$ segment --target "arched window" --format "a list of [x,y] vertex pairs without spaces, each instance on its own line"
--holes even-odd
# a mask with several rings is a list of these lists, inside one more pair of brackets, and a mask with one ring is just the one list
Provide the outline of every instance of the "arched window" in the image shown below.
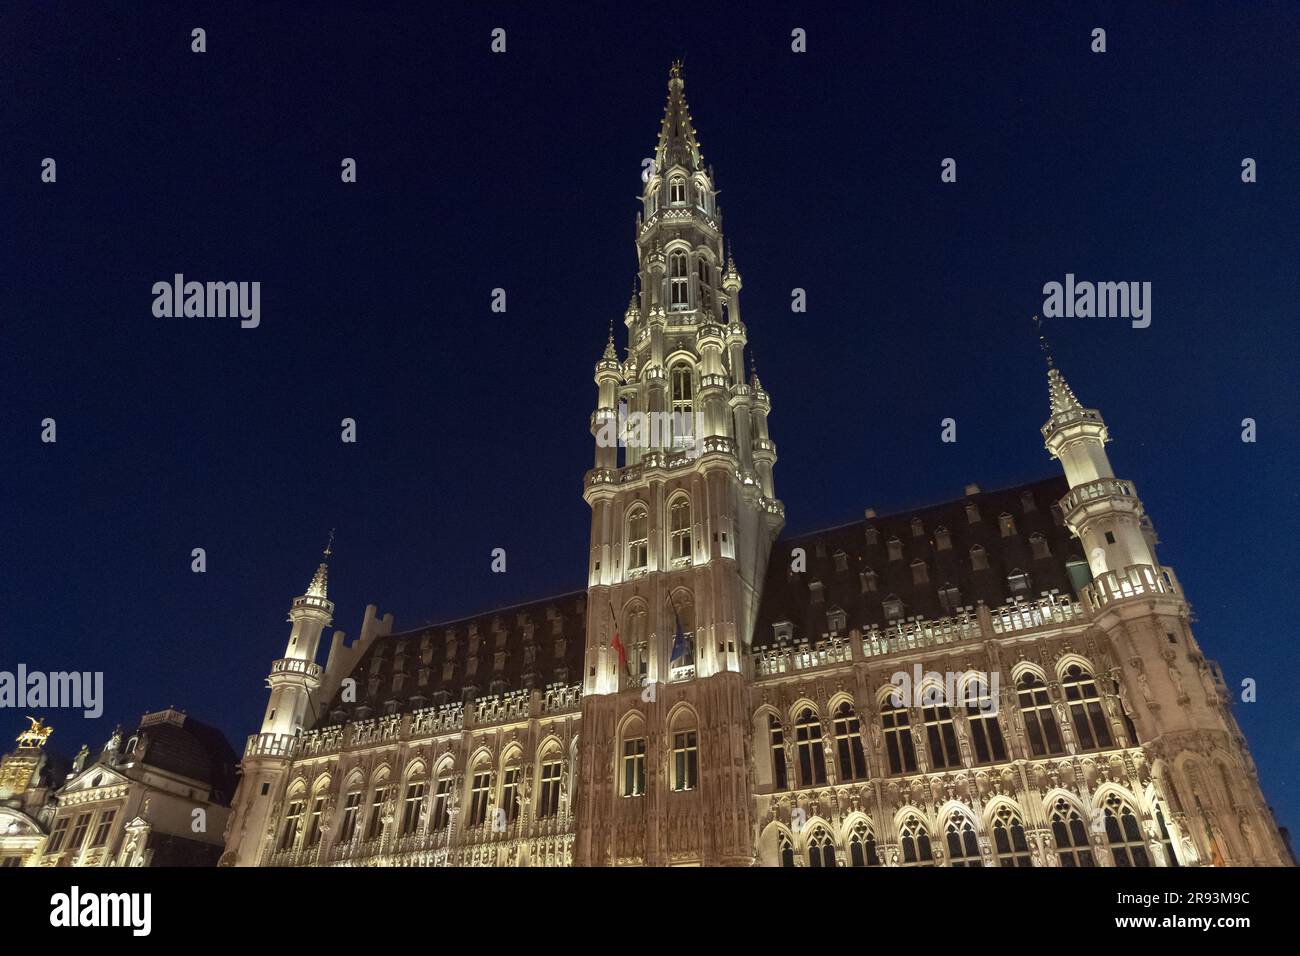
[[673,365],[670,375],[671,415],[670,420],[673,448],[680,449],[692,446],[694,441],[704,436],[694,434],[693,371],[690,365],[684,361]]
[[958,766],[961,761],[951,708],[943,705],[931,704],[922,708],[923,721],[925,726],[931,769],[940,769]]
[[400,834],[405,836],[417,833],[423,818],[427,783],[423,778],[423,771],[419,770],[409,775],[403,800]]
[[669,255],[669,297],[670,307],[675,310],[683,310],[689,308],[689,283],[687,254],[683,251],[675,251]]
[[670,558],[675,561],[688,561],[692,556],[692,530],[691,503],[689,497],[682,495],[674,499],[670,507]]
[[1006,748],[997,714],[997,702],[991,696],[988,684],[981,678],[966,686],[966,714],[976,760],[979,764],[1006,760]]
[[517,819],[522,801],[522,775],[517,751],[506,762],[502,777],[501,808],[504,812],[504,818],[507,823],[512,823]]
[[1070,665],[1062,681],[1062,689],[1070,710],[1071,720],[1080,744],[1085,750],[1112,746],[1112,741],[1109,726],[1103,711],[1096,682],[1091,674],[1077,665]]
[[774,790],[783,791],[788,789],[788,779],[785,752],[784,731],[781,723],[775,715],[769,715],[769,724],[770,746],[773,769]]
[[642,686],[648,674],[648,667],[650,655],[648,637],[648,615],[645,607],[638,602],[628,609],[626,614],[621,638],[627,657],[627,669],[630,673],[629,686]]
[[563,765],[563,757],[558,745],[552,744],[544,753],[540,761],[539,776],[539,798],[536,811],[539,818],[553,817],[558,813]]
[[684,179],[679,177],[675,177],[670,180],[670,203],[675,205],[684,204],[686,201],[686,183]]
[[874,835],[866,822],[859,821],[850,833],[849,844],[850,865],[855,867],[872,866],[880,866],[881,862],[878,854]]
[[852,781],[866,778],[867,772],[859,720],[848,702],[842,702],[834,713],[833,727],[838,763],[838,775],[840,781]]
[[697,258],[697,277],[701,285],[708,286],[713,285],[710,278],[711,272],[710,265],[707,259],[702,255]]
[[381,836],[384,829],[383,808],[389,797],[390,789],[385,771],[377,777],[372,791],[365,838],[369,840],[375,839]]
[[1106,800],[1104,806],[1105,830],[1116,867],[1148,867],[1152,865],[1137,817],[1130,808],[1118,795],[1111,793]]
[[[294,849],[301,830],[305,804],[304,798],[300,795],[290,799],[285,815],[278,849],[282,851]],[[73,846],[79,846],[81,839],[74,839]]]
[[647,509],[642,505],[637,504],[629,514],[627,524],[627,567],[630,572],[646,569],[648,563],[648,545],[649,537]]
[[914,815],[908,815],[900,828],[900,840],[903,858],[901,862],[902,866],[925,866],[934,865],[930,837],[924,824]]
[[1020,710],[1033,755],[1037,757],[1065,753],[1047,688],[1033,672],[1026,672],[1019,680],[1017,687]]
[[949,862],[952,867],[979,867],[983,865],[977,838],[973,825],[969,817],[962,813],[955,812],[949,816],[946,828],[946,837]]
[[995,855],[1000,866],[1009,867],[1032,867],[1032,860],[1022,822],[1017,814],[1008,806],[1004,804],[995,813],[993,819],[993,838]]
[[434,799],[431,817],[429,824],[430,829],[436,833],[445,829],[449,821],[449,804],[453,782],[452,765],[445,762],[439,769],[435,785]]
[[804,787],[826,784],[825,752],[822,743],[822,733],[820,720],[810,708],[805,708],[801,713],[796,723],[796,739],[800,786]]
[[789,837],[783,832],[779,834],[778,843],[778,847],[782,867],[794,867],[795,863],[793,847]]
[[678,792],[696,790],[699,784],[698,753],[698,738],[693,716],[683,709],[675,719],[671,735],[672,744],[671,789]]
[[644,726],[638,721],[634,721],[625,728],[622,742],[620,760],[620,779],[621,795],[625,797],[638,797],[644,795],[646,790],[646,738],[644,734]]
[[882,704],[881,717],[890,772],[894,774],[915,772],[917,764],[908,711],[894,695],[889,695]]
[[1164,849],[1167,861],[1166,865],[1170,867],[1176,867],[1180,866],[1176,855],[1171,837],[1164,817],[1163,808],[1157,805],[1155,813],[1159,836]]
[[1080,814],[1065,799],[1058,799],[1052,811],[1050,818],[1053,836],[1061,867],[1094,867],[1095,863],[1091,850],[1086,828]]
[[669,681],[674,682],[693,679],[695,675],[695,655],[693,606],[689,597],[673,599],[672,603],[673,617],[670,623],[673,632],[669,653]]
[[808,842],[808,859],[810,867],[835,867],[835,852],[834,843],[829,832],[823,827],[819,827],[810,836]]
[[363,795],[362,782],[358,777],[354,782],[349,783],[347,792],[344,799],[344,806],[339,835],[339,844],[350,844],[356,836]]
[[471,794],[469,818],[466,825],[470,827],[481,826],[487,819],[487,812],[491,797],[492,785],[492,768],[485,755],[478,762],[473,773],[471,783]]

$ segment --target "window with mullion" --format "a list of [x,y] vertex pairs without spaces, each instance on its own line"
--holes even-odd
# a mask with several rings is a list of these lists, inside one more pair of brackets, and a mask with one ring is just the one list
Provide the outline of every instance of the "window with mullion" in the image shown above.
[[1061,685],[1070,710],[1071,720],[1080,744],[1085,750],[1112,746],[1112,740],[1108,722],[1103,711],[1097,686],[1093,676],[1076,665],[1070,665]]
[[982,697],[978,701],[968,704],[966,710],[971,739],[974,748],[976,761],[980,763],[986,763],[1006,760],[1006,748],[1001,729],[992,700],[988,697]]
[[544,762],[541,771],[541,777],[540,798],[538,806],[538,817],[544,817],[555,816],[558,812],[562,763],[559,759]]
[[645,757],[646,751],[646,741],[644,737],[625,739],[623,746],[623,796],[632,797],[644,795],[646,783]]
[[862,742],[860,722],[850,705],[846,701],[837,708],[833,723],[840,780],[847,781],[865,779],[867,775],[864,747]]
[[1028,848],[1027,839],[1021,820],[1009,807],[1003,806],[996,812],[993,823],[993,834],[995,855],[1001,867],[1032,867],[1032,858]]
[[1072,868],[1090,868],[1095,866],[1087,831],[1082,819],[1078,812],[1063,799],[1059,799],[1055,805],[1050,820],[1060,866]]
[[1115,865],[1119,867],[1148,867],[1152,865],[1138,820],[1129,806],[1113,794],[1107,800],[1104,808],[1106,837],[1110,846]]
[[1020,679],[1017,688],[1020,709],[1033,756],[1039,757],[1065,753],[1047,687],[1035,675],[1027,673]]
[[451,790],[453,782],[450,776],[444,775],[437,780],[430,824],[430,829],[436,833],[445,829],[449,820],[448,812]]
[[785,753],[784,730],[778,718],[773,715],[769,715],[770,748],[772,760],[774,790],[783,791],[789,788]]
[[885,740],[887,757],[891,773],[896,774],[916,772],[917,767],[916,754],[910,726],[910,721],[907,709],[887,699],[883,705],[881,717]]
[[309,815],[305,845],[309,847],[315,847],[320,841],[322,837],[321,821],[326,801],[325,795],[321,794],[314,799],[311,812]]
[[677,731],[673,737],[673,760],[674,764],[673,787],[675,791],[695,790],[698,786],[698,755],[697,734],[695,730]]
[[811,710],[806,708],[801,714],[796,724],[796,744],[800,786],[805,787],[825,784],[827,779],[826,770],[825,751],[822,742],[822,730],[820,720]]
[[519,767],[509,767],[504,771],[502,787],[502,807],[505,811],[505,818],[507,822],[514,822],[518,815],[520,772]]
[[930,764],[933,769],[951,768],[960,765],[961,759],[951,710],[948,706],[934,705],[923,707],[922,711],[929,751]]
[[403,835],[417,834],[423,814],[426,785],[423,781],[409,783],[405,794],[401,831]]
[[103,847],[107,842],[116,813],[116,809],[110,809],[101,813],[89,846],[93,848]]
[[383,806],[388,797],[389,787],[380,785],[373,793],[366,836],[367,840],[378,838],[383,833]]
[[345,805],[340,830],[340,841],[345,844],[351,842],[356,832],[362,794],[360,790],[349,792],[345,799]]
[[279,850],[288,850],[293,848],[298,836],[305,806],[304,802],[300,800],[295,800],[290,802],[285,818],[279,846]]
[[471,788],[471,802],[468,826],[472,827],[481,825],[485,822],[488,808],[490,802],[492,773],[490,769],[478,770],[473,776]]

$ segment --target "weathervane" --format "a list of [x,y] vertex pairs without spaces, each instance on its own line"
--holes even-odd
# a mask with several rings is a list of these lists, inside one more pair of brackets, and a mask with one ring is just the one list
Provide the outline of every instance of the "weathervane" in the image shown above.
[[331,556],[332,552],[332,546],[335,535],[335,529],[331,529],[327,546],[323,553],[327,557]]
[[1036,314],[1031,318],[1038,332],[1039,343],[1040,349],[1045,356],[1047,365],[1051,369],[1054,365],[1052,353],[1049,345],[1043,332],[1042,319]]

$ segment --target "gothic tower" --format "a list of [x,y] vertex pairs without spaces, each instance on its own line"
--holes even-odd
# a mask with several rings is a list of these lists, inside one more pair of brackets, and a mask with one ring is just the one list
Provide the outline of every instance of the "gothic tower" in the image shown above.
[[743,652],[752,638],[769,550],[785,519],[772,483],[776,449],[768,434],[769,399],[755,375],[745,376],[746,329],[740,311],[741,276],[724,248],[716,181],[703,159],[684,94],[680,63],[673,63],[653,167],[646,171],[635,235],[639,285],[624,316],[629,341],[625,361],[619,362],[612,331],[594,374],[599,396],[590,426],[596,443],[595,466],[585,477],[584,497],[592,509],[575,863],[583,865],[751,864],[753,857],[748,690],[742,671]]
[[1050,417],[1042,431],[1048,451],[1061,462],[1071,490],[1059,502],[1067,527],[1081,540],[1093,580],[1082,592],[1095,624],[1112,649],[1115,681],[1129,721],[1127,730],[1149,754],[1157,797],[1167,813],[1147,826],[1167,826],[1182,845],[1186,861],[1243,866],[1251,862],[1284,865],[1290,861],[1262,792],[1244,739],[1229,708],[1230,695],[1217,665],[1205,658],[1192,633],[1190,610],[1172,570],[1161,566],[1155,556],[1156,536],[1132,482],[1115,477],[1103,445],[1111,439],[1099,411],[1083,407],[1048,355]]
[[[335,604],[327,599],[328,563],[321,561],[305,594],[294,599],[287,617],[292,626],[283,658],[274,661],[266,681],[271,693],[260,732],[249,738],[241,765],[241,775],[228,824],[226,846],[221,865],[257,866],[262,849],[270,843],[270,831],[280,815],[276,810],[298,737],[315,722],[314,698],[321,685],[321,667],[315,662],[323,629],[331,623]],[[332,550],[328,545],[323,555],[328,559]]]

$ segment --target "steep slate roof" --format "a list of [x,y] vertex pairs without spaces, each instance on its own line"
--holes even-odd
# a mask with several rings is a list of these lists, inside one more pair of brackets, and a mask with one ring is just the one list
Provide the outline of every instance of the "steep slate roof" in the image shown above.
[[[1030,574],[1029,597],[1051,590],[1074,594],[1065,562],[1082,558],[1080,546],[1063,524],[1056,502],[1069,488],[1060,476],[1044,480],[777,541],[769,563],[754,644],[772,643],[772,623],[787,620],[794,624],[794,637],[816,639],[827,630],[826,611],[843,608],[848,628],[887,623],[882,601],[893,594],[903,601],[903,616],[933,619],[948,616],[939,599],[939,588],[950,584],[959,589],[962,607],[982,601],[992,609],[1012,600],[1007,575],[1017,568]],[[357,681],[357,704],[343,703],[340,689],[327,709],[327,723],[356,718],[359,705],[369,716],[459,702],[499,690],[542,689],[549,683],[574,683],[582,679],[586,624],[586,591],[576,591],[456,620],[381,637],[364,654],[350,675]],[[969,551],[976,543],[986,549],[988,570],[973,571]],[[803,546],[807,557],[806,573],[790,573],[791,550]],[[1036,532],[1044,535],[1051,555],[1034,559],[1030,539]],[[863,593],[860,573],[870,568],[879,576],[875,591]],[[929,582],[914,584],[911,561],[925,560]],[[934,533],[940,526],[949,530],[951,550],[938,549]],[[1006,537],[1001,533],[1000,515],[1012,515],[1016,530]],[[901,558],[890,560],[888,550],[891,538],[901,542]],[[813,601],[811,583],[823,584],[823,601]],[[449,647],[454,666],[450,678],[443,677]],[[979,521],[968,520],[967,504],[978,509]],[[845,570],[837,571],[836,552],[845,554]],[[868,526],[877,529],[875,544],[868,542]],[[469,659],[477,659],[475,675],[468,674]],[[919,519],[923,535],[914,534],[913,519]]]
[[215,728],[176,711],[168,710],[145,715],[137,729],[130,736],[140,736],[133,759],[138,763],[202,782],[210,788],[219,802],[228,804],[234,792],[237,757],[223,734]]
[[[341,688],[327,709],[327,722],[353,718],[357,707],[364,704],[370,715],[454,703],[500,690],[543,689],[550,683],[572,684],[581,680],[586,632],[586,590],[568,593],[456,620],[381,637],[363,655],[350,675],[357,681],[357,704],[343,703]],[[450,658],[455,664],[450,678],[444,679],[444,665]],[[473,675],[468,672],[470,659],[477,661]]]
[[[888,624],[883,602],[892,596],[902,600],[902,619],[921,617],[934,620],[952,614],[940,602],[939,589],[951,586],[958,588],[959,607],[974,606],[981,601],[991,609],[1013,600],[1008,575],[1017,569],[1029,574],[1028,598],[1053,589],[1072,597],[1075,592],[1066,569],[1067,560],[1083,560],[1081,546],[1064,525],[1056,503],[1069,489],[1063,476],[990,492],[981,492],[933,506],[858,521],[848,525],[779,540],[772,549],[753,644],[773,644],[773,625],[786,620],[794,625],[793,638],[815,640],[827,632],[827,611],[843,609],[847,628]],[[974,570],[970,551],[976,544],[986,549],[988,569]],[[792,550],[800,546],[806,553],[806,573],[791,572]],[[1042,534],[1051,554],[1035,559],[1029,537]],[[925,561],[926,580],[915,584],[912,561]],[[935,532],[942,528],[949,533],[951,548],[939,549]],[[1000,519],[1005,513],[1014,519],[1014,533],[1003,536]],[[875,572],[875,590],[864,590],[862,573]],[[822,584],[822,599],[815,600],[813,583]],[[889,545],[896,539],[899,555],[891,559]],[[967,508],[973,504],[979,520],[971,520]],[[837,565],[836,552],[843,552],[843,571]],[[875,529],[874,543],[867,531]]]

